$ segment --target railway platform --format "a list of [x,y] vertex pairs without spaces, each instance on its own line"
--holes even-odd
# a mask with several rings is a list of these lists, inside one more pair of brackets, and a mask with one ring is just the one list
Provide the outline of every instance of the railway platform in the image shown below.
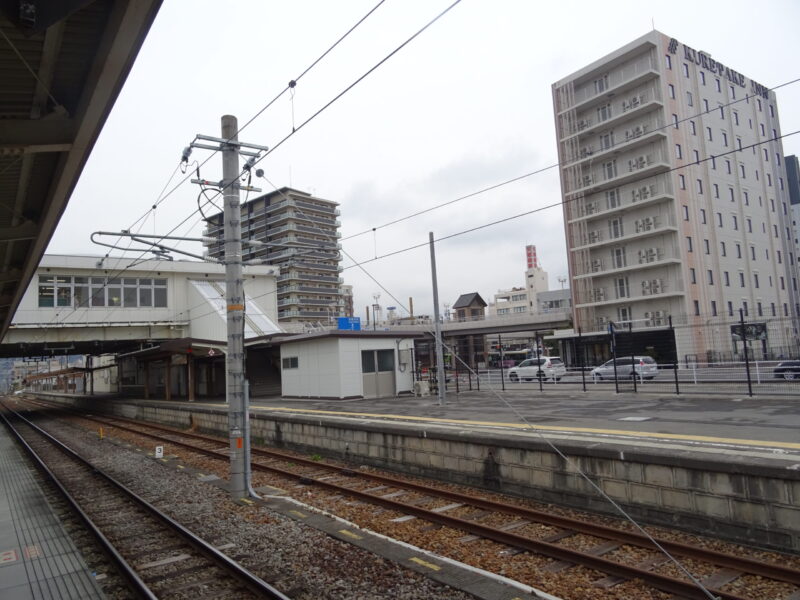
[[81,555],[64,529],[59,517],[54,514],[37,480],[34,467],[26,461],[5,426],[0,426],[0,597],[4,600],[69,600],[100,599],[105,598]]

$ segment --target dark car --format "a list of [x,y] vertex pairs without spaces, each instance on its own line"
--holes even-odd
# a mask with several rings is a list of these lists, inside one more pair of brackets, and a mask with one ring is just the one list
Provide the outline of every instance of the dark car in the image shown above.
[[773,374],[775,378],[781,378],[788,380],[800,379],[800,360],[781,361],[773,370]]

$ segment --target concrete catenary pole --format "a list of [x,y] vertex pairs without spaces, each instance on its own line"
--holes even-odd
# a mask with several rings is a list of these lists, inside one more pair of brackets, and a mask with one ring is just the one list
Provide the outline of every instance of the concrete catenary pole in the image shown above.
[[229,142],[222,145],[224,204],[224,257],[226,277],[227,331],[226,378],[226,397],[228,404],[228,417],[230,444],[230,493],[234,499],[248,496],[249,483],[247,477],[245,441],[249,439],[247,428],[249,424],[247,417],[248,409],[244,386],[244,338],[243,334],[244,304],[242,261],[241,220],[239,193],[240,170],[239,166],[238,127],[236,116],[224,115],[222,119],[221,137]]
[[434,315],[435,331],[435,345],[437,369],[437,389],[438,403],[440,406],[445,404],[446,398],[446,384],[443,354],[443,349],[439,308],[438,284],[435,257],[434,238],[433,232],[429,232],[429,240],[431,259],[432,282],[433,292]]

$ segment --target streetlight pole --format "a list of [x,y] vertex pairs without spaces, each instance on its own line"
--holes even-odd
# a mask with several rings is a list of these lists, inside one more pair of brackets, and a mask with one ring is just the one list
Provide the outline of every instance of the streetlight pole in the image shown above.
[[444,369],[443,350],[439,309],[438,284],[435,257],[434,238],[433,232],[429,232],[429,240],[431,260],[432,282],[434,311],[435,333],[435,346],[437,369],[437,389],[438,403],[440,406],[444,405],[446,398],[446,382]]

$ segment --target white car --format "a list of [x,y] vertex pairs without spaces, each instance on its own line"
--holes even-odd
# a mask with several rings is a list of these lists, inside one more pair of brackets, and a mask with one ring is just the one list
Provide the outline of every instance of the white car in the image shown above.
[[535,379],[551,379],[558,382],[566,373],[566,368],[560,357],[540,357],[525,360],[515,367],[508,370],[508,377],[512,382],[523,381],[527,381]]
[[[616,366],[616,375],[617,379],[632,379],[634,370],[638,380],[647,379],[654,379],[658,373],[658,365],[652,357],[647,356],[643,356],[627,357],[622,357],[617,357]],[[615,376],[614,360],[612,359],[600,366],[595,368],[591,372],[591,376],[594,381],[609,379],[613,380]]]

